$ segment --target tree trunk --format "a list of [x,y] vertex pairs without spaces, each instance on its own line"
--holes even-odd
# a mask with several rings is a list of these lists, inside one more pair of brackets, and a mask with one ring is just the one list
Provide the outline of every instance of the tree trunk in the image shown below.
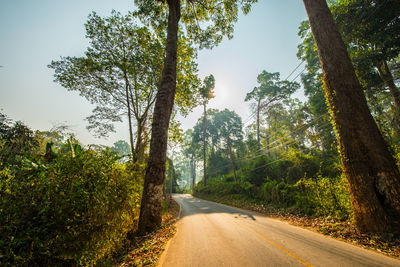
[[194,155],[193,153],[191,156],[190,166],[191,168],[191,189],[193,189],[195,185],[195,174],[196,176],[195,169],[195,163],[196,165]]
[[234,155],[233,155],[230,143],[228,141],[227,147],[230,160],[234,176],[235,183],[237,183],[236,167],[235,164],[234,159]]
[[128,110],[128,121],[129,127],[130,141],[131,155],[133,163],[136,161],[135,157],[135,153],[133,137],[132,122],[132,118],[130,105],[129,96],[130,96],[129,91],[129,85],[127,81],[126,82],[125,86],[126,98],[126,102]]
[[173,107],[176,88],[177,45],[178,37],[178,25],[180,18],[180,0],[167,0],[169,8],[166,49],[166,53],[161,81],[159,89],[157,93],[154,110],[152,128],[149,157],[145,174],[144,183],[138,229],[139,235],[154,230],[161,222],[161,215],[162,209],[161,205],[162,199],[163,183],[165,179],[166,156],[168,136],[168,131],[171,113]]
[[139,119],[137,119],[137,133],[136,137],[135,156],[135,162],[142,163],[143,163],[144,154],[144,150],[145,142],[143,138],[144,129],[145,125],[145,121],[141,118]]
[[203,167],[204,173],[203,175],[204,179],[203,180],[205,188],[207,185],[207,179],[206,162],[206,130],[207,124],[206,115],[207,117],[206,109],[206,105],[204,102],[204,111],[203,128]]
[[356,227],[362,231],[368,231],[379,232],[385,230],[391,222],[398,220],[400,216],[400,175],[394,159],[390,153],[378,128],[370,113],[362,88],[356,76],[345,46],[325,0],[303,0],[309,19],[312,32],[317,45],[323,74],[326,97],[335,125],[344,172],[348,179]]
[[399,88],[395,85],[393,77],[391,72],[388,66],[386,61],[383,61],[382,66],[376,66],[380,75],[380,76],[383,81],[388,87],[391,94],[392,95],[396,110],[397,110],[397,118],[400,114],[400,93]]

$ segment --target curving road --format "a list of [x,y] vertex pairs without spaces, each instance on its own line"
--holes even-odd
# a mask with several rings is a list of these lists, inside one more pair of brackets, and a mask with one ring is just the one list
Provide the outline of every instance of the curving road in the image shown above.
[[305,266],[400,266],[400,260],[395,259],[336,240],[280,221],[262,216],[258,214],[203,200],[187,195],[174,195],[174,199],[181,205],[180,219],[177,225],[177,232],[175,236],[168,244],[159,261],[159,266],[199,266],[203,267],[214,266]]

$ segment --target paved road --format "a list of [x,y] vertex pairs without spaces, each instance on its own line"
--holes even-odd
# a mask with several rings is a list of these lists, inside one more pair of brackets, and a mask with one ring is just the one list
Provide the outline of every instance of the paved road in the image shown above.
[[174,199],[181,205],[180,219],[177,225],[177,233],[167,246],[166,250],[160,258],[159,265],[172,267],[185,266],[217,267],[226,266],[327,266],[400,266],[400,261],[380,254],[341,242],[319,234],[250,212],[203,200],[187,195],[175,195]]

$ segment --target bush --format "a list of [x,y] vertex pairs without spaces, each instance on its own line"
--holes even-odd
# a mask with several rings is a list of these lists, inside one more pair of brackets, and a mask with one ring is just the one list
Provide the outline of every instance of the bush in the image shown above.
[[244,176],[245,181],[247,181],[257,186],[261,186],[265,180],[266,176],[265,175],[267,168],[267,159],[265,156],[261,156],[256,158],[250,162],[248,166],[248,170]]
[[296,206],[306,213],[306,214],[320,216],[331,216],[337,219],[345,220],[350,218],[351,212],[351,206],[349,192],[346,180],[343,175],[341,178],[336,179],[321,177],[316,178],[318,179],[303,179],[296,183],[294,187],[296,191],[295,196]]
[[204,187],[202,183],[197,184],[194,189],[194,193],[198,195],[214,195],[218,196],[239,195],[250,201],[264,202],[282,208],[294,208],[299,212],[308,215],[323,217],[328,216],[341,220],[346,220],[350,218],[351,214],[351,206],[349,194],[345,178],[336,179],[323,177],[318,177],[314,179],[304,178],[293,185],[281,181],[281,182],[267,178],[264,184],[260,187],[254,185],[246,181],[237,183],[215,179],[209,181],[207,187]]
[[283,181],[279,183],[276,182],[278,181],[267,179],[267,181],[263,184],[262,188],[262,192],[264,200],[268,203],[270,203],[279,206],[288,207],[292,206],[295,202],[293,196],[293,186],[285,183]]
[[122,245],[128,231],[134,229],[136,219],[139,213],[141,182],[134,178],[130,167],[117,162],[118,156],[109,150],[98,152],[81,148],[78,144],[65,143],[57,154],[48,162],[36,155],[24,153],[21,157],[16,153],[15,159],[22,164],[10,165],[7,159],[0,163],[0,236],[0,265],[93,265],[100,259],[108,256]]

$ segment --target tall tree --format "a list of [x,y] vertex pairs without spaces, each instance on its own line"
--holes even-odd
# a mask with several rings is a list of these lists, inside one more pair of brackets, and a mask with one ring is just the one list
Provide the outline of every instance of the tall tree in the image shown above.
[[[161,81],[155,103],[148,165],[147,166],[142,197],[141,208],[138,231],[140,233],[144,233],[152,230],[161,223],[161,213],[162,187],[165,176],[165,168],[168,130],[170,117],[174,102],[174,98],[176,90],[176,73],[179,23],[181,19],[185,26],[188,37],[198,43],[200,47],[206,47],[210,48],[220,42],[223,36],[232,37],[233,27],[233,23],[237,21],[239,5],[241,5],[244,13],[249,12],[251,4],[257,0],[244,0],[239,2],[234,0],[224,0],[217,3],[214,1],[176,0],[157,1],[139,0],[135,0],[138,7],[138,11],[142,16],[144,22],[148,22],[158,27],[166,26],[167,36],[164,65]],[[165,24],[166,9],[168,9],[168,20]],[[205,29],[201,29],[200,25],[208,25]]]
[[184,156],[189,158],[190,162],[190,187],[192,190],[195,185],[196,177],[196,148],[197,150],[196,144],[193,139],[193,130],[189,129],[184,133],[183,140],[183,152]]
[[[157,89],[160,82],[162,67],[162,61],[158,60],[164,55],[163,42],[164,36],[155,34],[155,32],[145,27],[137,27],[138,21],[135,14],[123,15],[113,11],[111,16],[103,18],[94,13],[90,14],[86,25],[86,35],[90,40],[90,45],[83,57],[63,57],[58,61],[52,61],[49,67],[55,70],[55,81],[69,90],[78,92],[96,106],[88,120],[90,124],[88,128],[95,131],[98,136],[106,136],[109,132],[114,131],[114,123],[122,121],[123,117],[127,115],[129,128],[131,152],[133,161],[142,162],[146,145],[148,141],[148,120],[152,113]],[[197,51],[191,47],[191,44],[187,38],[181,38],[178,54],[179,61],[178,66],[178,87],[177,102],[181,111],[193,107],[195,102],[191,99],[194,89],[199,83],[196,73],[197,65],[194,61],[197,55]],[[133,123],[136,122],[136,137],[134,137]]]
[[290,82],[286,80],[280,80],[280,75],[278,72],[270,73],[264,70],[261,74],[258,75],[257,79],[259,86],[255,87],[251,92],[247,93],[245,101],[249,101],[252,100],[256,101],[255,109],[256,117],[256,131],[257,141],[260,145],[260,116],[261,112],[266,110],[273,104],[284,99],[286,99],[297,90],[301,86],[296,82]]
[[332,124],[330,122],[329,109],[325,99],[324,86],[322,80],[322,75],[321,66],[319,60],[317,48],[311,32],[308,20],[307,21],[303,21],[299,27],[298,35],[303,39],[302,43],[298,47],[297,57],[306,63],[305,72],[301,77],[302,82],[304,89],[304,93],[308,100],[306,104],[308,113],[313,123],[312,129],[314,133],[314,136],[310,142],[317,144],[322,151],[323,157],[330,162],[337,161],[338,157],[337,140]]
[[363,231],[383,231],[389,225],[400,218],[400,174],[393,157],[390,153],[382,136],[369,111],[365,97],[350,60],[347,50],[325,0],[303,0],[308,16],[312,32],[317,45],[322,69],[326,96],[333,119],[338,137],[339,148],[342,160],[343,168],[349,183],[356,226]]
[[238,148],[242,142],[243,138],[242,127],[242,123],[241,118],[234,112],[226,109],[215,114],[212,120],[214,125],[218,132],[219,142],[225,147],[226,153],[230,161],[232,169],[234,176],[235,182],[237,182],[237,176],[236,172],[237,168],[236,163],[234,150]]
[[[69,90],[76,90],[96,106],[88,120],[90,124],[88,128],[95,131],[98,136],[107,136],[108,132],[114,131],[113,122],[122,121],[122,117],[127,114],[129,129],[131,152],[134,161],[136,161],[144,144],[144,132],[147,120],[155,99],[156,86],[159,81],[162,65],[158,59],[163,53],[162,44],[147,28],[135,26],[135,18],[131,15],[124,16],[114,11],[110,17],[103,18],[94,13],[90,14],[86,25],[86,35],[90,40],[90,45],[86,52],[84,57],[63,57],[58,61],[52,61],[49,67],[55,70],[55,81]],[[133,137],[133,120],[136,120],[136,138]]]
[[200,89],[200,94],[202,99],[204,111],[203,112],[203,180],[204,186],[207,186],[207,177],[206,160],[207,162],[206,155],[207,145],[206,140],[207,118],[207,110],[206,106],[210,99],[215,97],[214,94],[215,80],[213,75],[206,76],[203,82],[203,86]]

